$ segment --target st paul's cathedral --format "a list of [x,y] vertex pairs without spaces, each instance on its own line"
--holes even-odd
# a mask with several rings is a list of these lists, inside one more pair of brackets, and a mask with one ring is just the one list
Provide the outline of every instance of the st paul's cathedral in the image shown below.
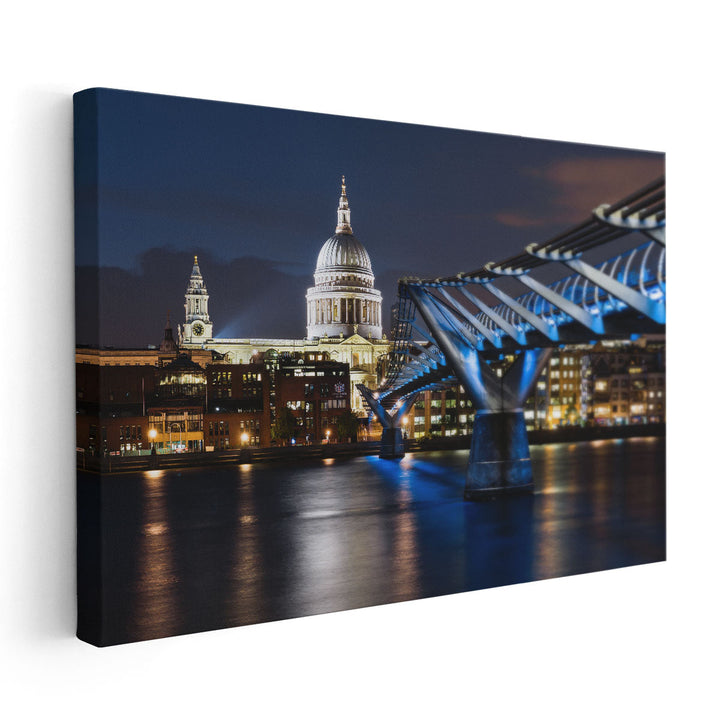
[[[306,337],[302,339],[241,338],[235,339],[214,338],[212,321],[209,312],[209,292],[204,282],[196,255],[185,296],[185,323],[177,328],[181,347],[186,350],[201,348],[214,351],[228,363],[246,365],[259,357],[288,356],[312,361],[330,360],[349,364],[352,387],[360,383],[372,388],[377,385],[377,365],[389,351],[390,343],[382,330],[381,317],[382,295],[374,286],[375,280],[369,255],[363,244],[354,236],[350,221],[350,211],[343,176],[335,232],[324,244],[319,253],[314,274],[314,286],[309,288],[306,295],[307,313]],[[364,413],[362,400],[355,390],[352,395],[352,410]]]

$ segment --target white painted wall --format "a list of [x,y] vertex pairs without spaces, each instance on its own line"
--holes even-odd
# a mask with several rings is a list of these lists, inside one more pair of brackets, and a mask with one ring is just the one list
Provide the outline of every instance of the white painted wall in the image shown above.
[[[76,717],[335,717],[529,717],[701,717],[718,705],[711,694],[718,637],[717,546],[718,475],[715,457],[706,463],[716,427],[693,422],[700,412],[694,377],[712,378],[708,333],[697,336],[681,316],[704,283],[694,278],[718,260],[717,224],[702,224],[701,217],[717,212],[716,37],[704,4],[546,2],[409,4],[313,2],[96,3],[67,1],[12,4],[3,8],[0,233],[4,291],[0,509],[0,705],[5,718]],[[71,93],[94,85],[604,144],[669,151],[671,326],[669,415],[671,428],[669,563],[332,615],[97,650],[74,639],[74,559]],[[681,357],[683,342],[692,342],[691,363],[704,371],[690,374]],[[686,251],[706,254],[697,266],[682,257]],[[702,328],[717,327],[717,317],[706,311]]]

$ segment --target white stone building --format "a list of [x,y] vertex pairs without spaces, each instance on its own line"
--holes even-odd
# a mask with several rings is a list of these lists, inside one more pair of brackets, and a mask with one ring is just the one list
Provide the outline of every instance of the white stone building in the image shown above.
[[[381,292],[374,288],[374,276],[368,252],[352,232],[345,182],[343,176],[336,231],[321,247],[314,274],[315,286],[309,288],[306,295],[307,311],[307,337],[302,339],[249,338],[228,339],[212,337],[212,323],[209,313],[209,294],[202,278],[196,256],[185,298],[185,323],[179,328],[180,346],[187,349],[200,347],[217,352],[229,363],[244,364],[261,354],[298,354],[309,361],[326,360],[348,363],[353,389],[359,382],[371,388],[376,387],[378,362],[388,353],[391,344],[383,333],[381,316],[382,300]],[[355,389],[352,395],[352,409],[364,416],[365,410],[360,395]]]

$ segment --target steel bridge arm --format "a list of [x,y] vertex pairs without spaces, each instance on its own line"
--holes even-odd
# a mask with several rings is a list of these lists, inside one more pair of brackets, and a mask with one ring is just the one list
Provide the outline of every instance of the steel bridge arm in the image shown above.
[[469,344],[464,336],[460,336],[455,327],[432,299],[430,295],[421,288],[409,285],[407,289],[424,322],[436,340],[448,363],[449,367],[453,370],[468,393],[476,408],[489,406],[489,398],[482,381],[481,362],[477,350]]
[[357,384],[356,387],[369,407],[376,416],[381,424],[383,428],[392,428],[392,419],[386,410],[374,396],[373,392],[368,389],[364,384]]
[[499,289],[491,282],[483,282],[483,287],[497,297],[501,302],[505,304],[519,316],[525,320],[553,342],[559,342],[559,337],[558,330],[556,326],[549,323],[531,311],[526,308],[506,293]]
[[415,365],[419,365],[429,370],[436,370],[438,366],[436,361],[429,357],[418,344],[413,341],[409,341],[408,345],[412,344],[413,345],[421,350],[420,354],[414,355],[410,353],[409,347],[407,347],[402,351],[397,351],[397,354],[406,357],[404,367],[409,367]]
[[422,293],[434,307],[436,315],[438,312],[444,317],[445,323],[457,337],[474,350],[482,350],[482,338],[485,336],[480,334],[473,336],[468,329],[464,328],[453,315],[450,309],[425,288],[418,288],[419,293]]
[[530,245],[525,249],[529,253],[548,260],[561,262],[628,306],[634,309],[660,324],[665,324],[665,305],[648,297],[583,261],[571,253],[562,253],[548,252],[538,249],[536,245]]
[[550,288],[544,285],[526,274],[516,276],[517,280],[556,307],[589,329],[596,334],[603,334],[604,330],[603,319],[598,315],[594,315],[583,308],[578,306]]
[[469,291],[465,285],[459,287],[460,292],[468,299],[484,314],[499,327],[520,346],[527,346],[527,341],[524,330],[517,328],[506,320],[486,304]]
[[442,287],[438,290],[443,296],[452,306],[476,331],[487,339],[491,344],[497,348],[502,348],[502,342],[501,338],[487,327],[481,324],[475,316],[474,316],[465,308]]
[[420,392],[413,392],[404,399],[394,412],[393,416],[393,420],[395,427],[402,418],[410,409],[414,403],[419,393]]
[[409,343],[419,351],[420,355],[414,357],[420,357],[424,358],[425,363],[430,365],[433,369],[437,369],[439,365],[445,365],[444,359],[436,356],[434,357],[428,353],[428,349],[424,347],[415,341],[410,339]]
[[553,352],[553,348],[542,348],[523,351],[509,369],[505,376],[505,384],[516,403],[518,408],[522,408],[525,402],[534,388],[538,379],[550,358]]

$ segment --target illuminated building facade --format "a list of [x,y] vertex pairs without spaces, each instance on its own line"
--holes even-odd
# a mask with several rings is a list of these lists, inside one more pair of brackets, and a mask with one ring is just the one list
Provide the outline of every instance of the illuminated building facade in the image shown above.
[[178,328],[181,348],[189,352],[197,348],[215,352],[220,361],[229,364],[247,364],[267,355],[308,360],[345,363],[350,367],[351,409],[360,415],[367,415],[364,405],[354,386],[361,383],[370,388],[377,387],[377,366],[390,350],[390,344],[382,330],[382,295],[374,286],[374,276],[369,255],[365,247],[353,234],[345,181],[343,176],[335,232],[323,245],[319,253],[314,276],[315,284],[308,289],[306,296],[307,320],[306,337],[301,339],[265,338],[214,338],[208,309],[209,295],[195,257],[185,298],[185,323]]
[[154,444],[157,451],[181,452],[201,452],[204,448],[203,418],[207,388],[206,371],[186,355],[179,355],[174,361],[159,369],[156,387],[148,405],[148,436]]
[[[525,422],[528,430],[554,429],[560,427],[584,425],[602,426],[665,423],[665,341],[664,337],[643,337],[633,341],[604,341],[595,345],[571,346],[556,349],[525,405]],[[442,390],[426,391],[417,399],[404,427],[409,438],[446,437],[471,434],[474,412],[470,399],[458,383]]]
[[595,425],[630,425],[650,423],[664,423],[666,418],[666,393],[664,344],[660,346],[649,342],[642,347],[632,344],[622,344],[613,348],[601,348],[595,355],[587,376],[591,397],[588,415]]

